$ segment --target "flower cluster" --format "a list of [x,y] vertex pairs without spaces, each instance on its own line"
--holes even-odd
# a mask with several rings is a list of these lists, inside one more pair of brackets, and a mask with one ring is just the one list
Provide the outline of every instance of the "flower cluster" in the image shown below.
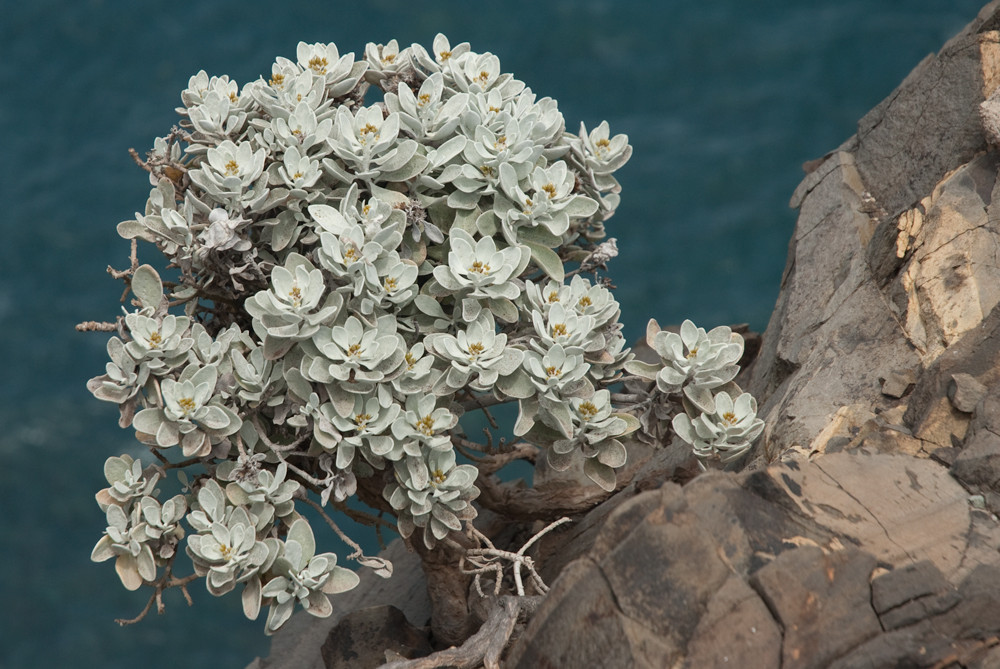
[[[268,605],[267,633],[280,627],[297,603],[320,617],[331,611],[326,595],[352,588],[358,579],[329,553],[316,554],[312,529],[295,508],[297,499],[339,506],[351,495],[394,518],[403,538],[418,537],[429,549],[476,517],[478,467],[460,463],[457,449],[475,448],[458,421],[464,413],[507,402],[520,405],[514,435],[548,451],[545,461],[558,470],[580,460],[589,478],[610,492],[627,457],[623,440],[640,427],[639,419],[614,407],[609,386],[621,380],[632,356],[620,331],[618,304],[596,268],[604,268],[616,247],[603,228],[620,200],[615,173],[632,154],[625,135],[611,135],[607,123],[569,133],[557,105],[501,69],[498,57],[437,36],[432,47],[368,44],[361,59],[330,44],[298,44],[295,59],[277,58],[266,76],[244,85],[200,71],[181,94],[180,125],[155,143],[144,164],[153,187],[143,212],[117,226],[121,237],[154,245],[167,258],[172,280],[137,262],[123,274],[134,298],[107,346],[111,362],[87,386],[97,398],[118,404],[122,420],[162,463],[145,469],[125,456],[107,461],[109,488],[98,496],[109,526],[94,552],[95,561],[115,557],[125,587],[168,584],[183,519],[191,530],[184,550],[214,596],[242,587],[244,612],[253,619]],[[664,391],[729,382],[734,349],[717,338],[694,363],[684,363],[689,336],[683,333],[682,349],[672,340],[656,343],[665,361],[652,373]],[[198,472],[184,493],[160,505],[154,485],[166,469],[190,466]],[[720,442],[709,418],[677,431]],[[382,562],[358,551],[349,557],[388,573]],[[722,430],[732,444],[738,428]],[[381,102],[365,103],[372,89]]]
[[764,424],[757,416],[757,403],[749,393],[743,393],[733,381],[739,370],[738,362],[744,353],[743,337],[723,325],[707,332],[687,319],[683,322],[678,333],[661,330],[655,320],[651,320],[647,329],[647,343],[659,357],[659,364],[651,364],[632,359],[625,364],[625,369],[640,378],[655,382],[654,396],[650,398],[651,411],[656,411],[656,395],[665,396],[680,394],[685,412],[674,416],[671,422],[674,432],[690,445],[702,462],[715,459],[727,464],[743,455],[763,430]]

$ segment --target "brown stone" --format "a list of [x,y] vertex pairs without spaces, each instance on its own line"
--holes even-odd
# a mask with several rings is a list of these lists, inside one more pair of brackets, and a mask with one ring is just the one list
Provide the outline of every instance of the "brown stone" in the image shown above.
[[[673,484],[632,496],[605,516],[606,521],[571,540],[578,548],[587,542],[585,533],[599,533],[582,555],[555,580],[551,593],[510,651],[518,666],[746,666],[798,666],[824,667],[852,657],[847,666],[907,666],[916,638],[937,653],[929,667],[952,651],[938,636],[914,632],[920,624],[953,609],[961,595],[957,587],[981,564],[997,561],[995,545],[1000,545],[1000,527],[988,513],[970,511],[965,490],[935,461],[914,457],[841,453],[737,475],[709,472],[682,488]],[[851,651],[870,642],[885,658],[901,658],[902,664],[867,665]],[[573,644],[565,639],[574,630],[595,629],[595,637]],[[601,655],[596,643],[616,644]],[[889,571],[871,580],[876,565]]]
[[937,568],[930,561],[922,561],[890,571],[874,579],[872,583],[872,604],[883,628],[887,631],[910,625],[952,608],[958,600],[958,594]]
[[895,398],[902,398],[912,387],[916,380],[916,375],[912,369],[904,370],[892,370],[882,381],[881,390],[884,395]]
[[986,395],[987,387],[981,383],[969,374],[963,373],[952,374],[952,379],[948,386],[947,395],[952,405],[958,410],[964,413],[972,413],[981,399]]
[[781,666],[787,669],[824,668],[833,660],[881,632],[880,622],[871,607],[869,578],[877,562],[872,555],[853,549],[827,554],[817,547],[806,546],[783,554],[755,574],[750,581],[775,614],[784,629]]
[[412,626],[403,614],[396,606],[385,605],[376,607],[370,607],[351,612],[342,618],[331,630],[321,648],[321,652],[326,669],[365,669],[377,667],[386,662],[387,651],[408,659],[425,656],[433,652],[426,631]]
[[[566,568],[531,622],[533,642],[514,645],[508,657],[507,666],[513,669],[525,669],[592,666],[598,661],[609,667],[637,666],[637,657],[661,656],[668,654],[669,649],[660,649],[655,637],[650,634],[641,635],[633,626],[628,625],[625,617],[617,608],[611,588],[599,567],[591,560],[585,558],[573,562]],[[646,664],[649,668],[665,665]]]
[[[790,451],[804,454],[836,451],[856,438],[861,423],[846,417],[890,410],[900,398],[909,404],[905,424],[915,438],[928,443],[923,449],[894,438],[882,440],[887,448],[920,455],[959,444],[964,437],[968,414],[954,408],[945,393],[953,374],[965,372],[987,387],[999,380],[998,323],[991,313],[1000,302],[1000,264],[995,260],[1000,243],[1000,193],[997,152],[985,152],[987,144],[979,118],[979,105],[1000,83],[1000,33],[996,32],[998,5],[991,2],[962,33],[915,68],[899,88],[859,123],[858,134],[832,153],[803,180],[791,200],[799,212],[780,293],[757,360],[742,383],[756,396],[767,424],[759,455],[768,462]],[[929,369],[914,381],[900,371]]]
[[951,470],[953,476],[968,486],[979,489],[988,489],[1000,493],[1000,436],[990,430],[982,430],[976,432],[965,444],[956,458]]
[[758,594],[740,577],[732,574],[711,599],[688,645],[685,666],[691,669],[740,667],[746,669],[769,669],[780,666],[781,629]]

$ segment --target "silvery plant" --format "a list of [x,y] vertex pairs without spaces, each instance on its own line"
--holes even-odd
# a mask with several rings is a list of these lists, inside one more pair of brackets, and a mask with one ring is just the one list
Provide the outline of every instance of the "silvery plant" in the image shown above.
[[[108,487],[96,495],[108,523],[91,556],[96,562],[113,559],[125,588],[150,587],[157,602],[162,590],[203,579],[212,596],[239,591],[248,618],[267,608],[266,633],[277,631],[298,605],[317,617],[331,614],[329,597],[359,583],[349,560],[388,576],[392,565],[363,551],[324,509],[330,506],[360,522],[397,532],[423,555],[471,540],[482,485],[501,486],[493,473],[517,457],[572,477],[574,472],[609,493],[624,484],[630,442],[665,444],[676,435],[705,463],[732,461],[747,451],[762,429],[754,400],[733,384],[744,343],[728,328],[701,330],[688,321],[672,333],[651,322],[645,342],[656,357],[635,358],[621,333],[620,310],[605,272],[617,248],[604,229],[620,201],[615,173],[632,155],[626,136],[612,134],[607,123],[569,133],[557,105],[500,68],[499,59],[438,36],[431,47],[368,44],[359,58],[331,44],[299,44],[294,58],[278,58],[261,79],[241,85],[225,76],[194,75],[180,97],[179,123],[141,160],[152,187],[145,209],[116,228],[132,244],[131,267],[112,273],[127,284],[122,316],[91,328],[111,331],[106,372],[87,383],[95,397],[118,405],[121,421],[149,451],[149,457],[116,456],[104,464]],[[311,506],[354,551],[346,557],[319,551],[304,506]],[[475,417],[500,429],[490,409],[505,403],[517,408],[505,439],[477,438]],[[138,241],[163,253],[159,271],[137,259]],[[182,554],[194,565],[189,576],[180,576]],[[180,491],[161,502],[161,488]]]

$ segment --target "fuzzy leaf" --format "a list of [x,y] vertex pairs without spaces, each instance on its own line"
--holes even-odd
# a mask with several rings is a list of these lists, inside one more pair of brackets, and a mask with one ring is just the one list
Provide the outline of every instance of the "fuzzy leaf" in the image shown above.
[[688,385],[683,388],[685,396],[696,408],[704,413],[711,414],[715,412],[715,402],[711,390],[698,386],[692,385]]
[[512,375],[501,377],[497,380],[496,387],[504,394],[509,397],[521,399],[532,397],[536,393],[536,389],[523,369],[516,370]]
[[280,358],[291,349],[295,342],[291,340],[281,339],[265,335],[264,342],[263,353],[266,360],[276,360]]
[[513,431],[514,435],[520,437],[526,434],[534,426],[539,407],[536,400],[528,399],[522,399],[519,403],[519,413]]
[[657,375],[662,368],[662,365],[651,364],[638,360],[634,359],[627,361],[624,365],[625,371],[636,376],[652,381],[655,380]]
[[429,316],[443,319],[447,317],[439,301],[427,295],[420,294],[414,297],[414,303],[418,310]]
[[572,450],[567,453],[559,453],[553,450],[549,450],[546,452],[546,456],[549,466],[556,471],[566,471],[572,464],[574,460],[574,454]]
[[339,594],[353,589],[359,584],[360,579],[354,571],[341,567],[335,566],[332,570],[329,578],[323,586],[322,591],[327,594]]
[[517,308],[512,301],[506,298],[491,298],[488,302],[489,309],[497,319],[506,323],[516,323],[519,315]]
[[104,467],[104,474],[107,480],[110,484],[114,481],[122,479],[127,471],[131,469],[130,463],[126,462],[122,457],[109,457],[106,461]]
[[315,539],[311,527],[307,521],[303,519],[299,519],[292,523],[286,538],[286,543],[294,541],[301,546],[302,551],[299,564],[294,565],[298,569],[303,568],[313,556],[315,552]]
[[266,636],[272,634],[280,628],[291,616],[294,607],[295,599],[289,599],[282,603],[276,603],[272,605],[266,624],[265,631]]
[[564,267],[562,261],[556,253],[549,248],[541,244],[534,242],[521,242],[531,250],[531,257],[538,266],[550,277],[558,282],[562,282],[565,277]]
[[480,215],[476,220],[476,229],[485,237],[491,237],[497,233],[498,229],[496,216],[492,210],[487,210]]
[[520,243],[541,245],[550,248],[554,248],[558,246],[562,243],[561,237],[553,234],[543,226],[538,226],[533,228],[525,227],[518,230],[517,235]]
[[141,587],[143,580],[139,573],[136,559],[130,554],[119,555],[115,565],[116,571],[123,585],[127,590],[134,591]]
[[157,272],[150,265],[142,265],[135,270],[131,280],[131,287],[133,292],[140,302],[143,308],[157,309],[163,296],[163,288],[161,280]]
[[616,478],[614,470],[610,467],[599,462],[593,458],[589,458],[584,461],[584,473],[593,481],[606,491],[611,492],[615,489],[616,483]]
[[91,555],[91,560],[95,562],[102,562],[115,556],[112,546],[112,539],[107,535],[103,535],[94,548]]
[[132,427],[139,432],[147,434],[155,434],[165,419],[162,409],[148,408],[137,413],[133,419]]
[[627,424],[624,430],[616,436],[625,436],[639,429],[641,426],[640,420],[631,414],[617,412],[612,414],[613,416],[622,420]]
[[646,341],[648,346],[653,347],[653,343],[656,336],[661,330],[661,329],[658,323],[655,319],[650,319],[647,325],[646,332]]
[[225,489],[226,496],[233,505],[240,506],[247,506],[251,503],[247,492],[235,482],[229,482]]
[[138,238],[153,242],[155,239],[148,231],[146,226],[133,219],[120,222],[117,226],[117,231],[120,236],[125,239],[131,239]]
[[382,578],[391,578],[393,570],[393,564],[389,561],[383,558],[367,556],[363,555],[356,559],[360,564],[373,570],[375,574]]
[[[551,427],[558,430],[565,437],[570,439],[573,435],[573,423],[568,402],[553,400],[544,395],[540,397],[540,403],[543,410],[542,421]],[[552,420],[546,420],[547,417]]]
[[299,369],[295,367],[290,367],[285,370],[284,377],[289,390],[295,395],[303,400],[307,400],[312,392],[312,386],[304,377]]
[[596,458],[600,463],[612,468],[617,468],[623,466],[627,460],[627,452],[624,446],[617,439],[610,439],[602,444]]
[[245,616],[250,620],[254,620],[258,617],[261,604],[261,583],[259,575],[254,574],[247,582],[242,593],[242,605]]

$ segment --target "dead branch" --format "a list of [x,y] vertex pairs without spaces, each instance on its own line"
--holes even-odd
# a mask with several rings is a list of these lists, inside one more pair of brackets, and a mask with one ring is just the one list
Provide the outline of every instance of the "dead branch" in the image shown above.
[[525,442],[520,442],[512,446],[511,450],[493,455],[488,455],[476,459],[476,465],[480,472],[484,477],[494,473],[513,461],[521,459],[534,463],[539,455],[539,449],[532,444]]
[[[521,521],[548,520],[555,516],[570,516],[585,512],[610,497],[613,493],[604,491],[596,486],[582,486],[570,483],[549,485],[542,489],[521,487],[517,485],[503,483],[494,475],[478,477],[476,483],[481,492],[477,502],[482,506],[510,519]],[[619,488],[627,482],[621,481]]]
[[[531,537],[516,553],[496,548],[490,539],[469,523],[468,528],[470,532],[480,543],[483,548],[468,549],[460,561],[460,568],[465,574],[474,575],[474,585],[480,596],[485,597],[481,586],[480,575],[490,572],[495,573],[494,596],[499,595],[501,586],[503,569],[501,560],[509,560],[512,564],[517,596],[522,597],[526,594],[521,575],[521,567],[526,568],[532,583],[539,594],[545,594],[550,590],[535,570],[533,559],[525,554],[530,547],[543,536],[560,525],[572,521],[567,516],[553,522]],[[472,565],[471,569],[465,569],[465,561]]]
[[523,610],[529,613],[534,611],[542,600],[542,596],[526,597],[504,596],[495,602],[490,614],[479,630],[458,647],[452,647],[421,658],[388,662],[378,669],[442,669],[450,666],[459,669],[474,669],[482,665],[489,669],[500,669],[499,659],[511,636],[519,614]]
[[114,621],[121,626],[131,625],[139,622],[144,619],[151,609],[155,601],[158,614],[162,614],[165,609],[162,599],[162,594],[164,590],[173,587],[180,587],[188,605],[191,606],[193,603],[187,590],[186,585],[197,578],[196,573],[182,578],[174,578],[169,575],[169,566],[167,572],[155,584],[153,593],[150,597],[142,611],[135,617],[130,619],[119,618]]

